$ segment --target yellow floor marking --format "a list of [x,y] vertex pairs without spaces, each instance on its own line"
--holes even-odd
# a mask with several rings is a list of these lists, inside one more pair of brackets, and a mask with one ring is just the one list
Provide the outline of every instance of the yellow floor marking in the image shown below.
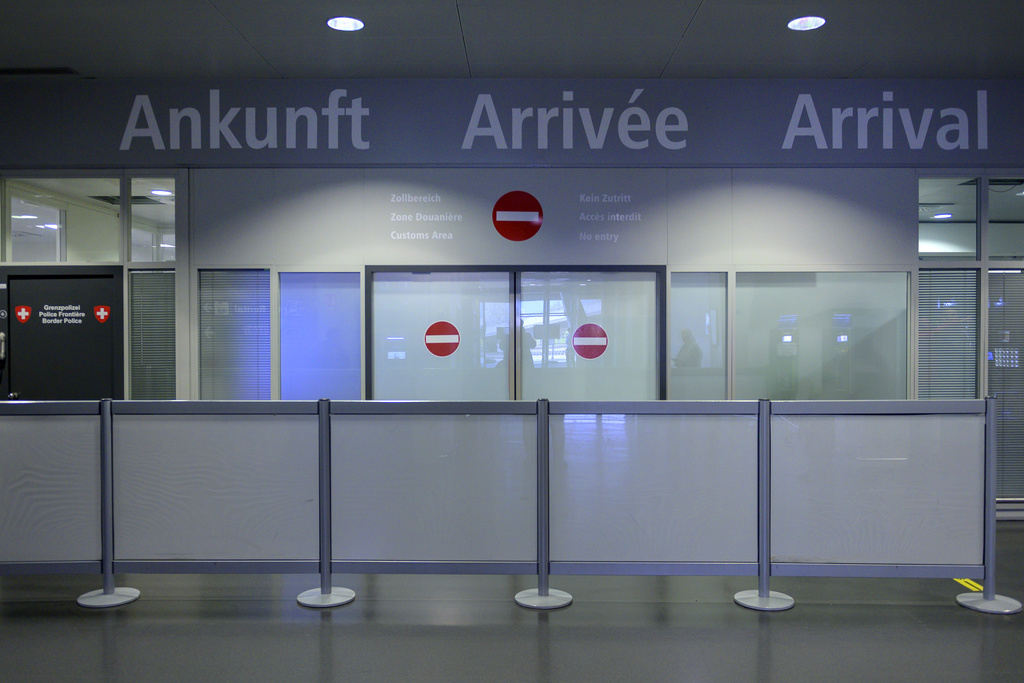
[[967,588],[973,591],[983,591],[984,587],[980,584],[970,579],[953,579],[957,582],[961,584]]

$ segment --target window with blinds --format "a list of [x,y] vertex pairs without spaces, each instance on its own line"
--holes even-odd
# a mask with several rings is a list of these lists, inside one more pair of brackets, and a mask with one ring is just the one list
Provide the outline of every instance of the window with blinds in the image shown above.
[[270,278],[268,270],[202,270],[199,274],[199,364],[200,398],[216,400],[239,400],[270,399]]
[[129,272],[130,368],[130,398],[137,400],[153,400],[174,399],[176,395],[175,325],[175,275],[173,271],[146,270]]
[[922,399],[960,399],[977,397],[978,283],[978,275],[976,270],[922,270],[919,275],[918,368],[918,396]]
[[997,495],[1004,497],[1024,497],[1024,377],[1021,370],[1020,355],[1024,342],[1024,276],[1019,271],[1005,272],[991,271],[989,276],[988,385],[988,394],[996,397],[998,402],[997,421]]

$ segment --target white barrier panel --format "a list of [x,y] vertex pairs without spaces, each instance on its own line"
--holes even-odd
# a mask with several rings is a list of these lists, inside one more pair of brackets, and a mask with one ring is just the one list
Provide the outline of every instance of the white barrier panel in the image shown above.
[[114,421],[115,464],[114,468],[116,560],[264,561],[273,560],[315,561],[318,556],[318,429],[315,411],[310,415],[251,414],[180,414],[150,415],[116,414]]
[[551,562],[681,563],[757,563],[758,542],[757,525],[758,447],[756,415],[703,415],[570,414],[551,416]]
[[61,563],[100,560],[100,423],[97,415],[0,415],[0,563]]
[[981,414],[905,415],[773,415],[771,425],[771,550],[773,563],[824,563],[874,565],[981,565],[984,537],[985,416]]
[[332,415],[332,553],[334,560],[465,563],[536,562],[536,503],[537,449],[536,414],[462,414]]
[[299,596],[300,604],[322,607],[347,603],[355,594],[331,585],[332,562],[351,572],[538,573],[538,588],[516,594],[518,604],[542,610],[565,606],[573,597],[548,588],[548,573],[757,575],[759,590],[736,593],[737,604],[773,612],[793,606],[792,598],[769,590],[769,576],[884,576],[984,578],[984,594],[958,596],[958,603],[981,612],[1004,614],[1020,611],[1020,602],[995,594],[995,401],[768,402],[328,402],[87,402],[0,404],[0,573],[80,572],[99,560],[105,588],[81,596],[79,605],[106,608],[138,598],[138,591],[113,586],[116,571],[305,571],[319,564],[322,587]]

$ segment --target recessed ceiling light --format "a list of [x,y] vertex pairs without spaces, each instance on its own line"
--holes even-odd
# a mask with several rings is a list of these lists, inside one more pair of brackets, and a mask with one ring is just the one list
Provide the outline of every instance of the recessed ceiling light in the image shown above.
[[792,19],[788,24],[788,28],[795,31],[804,31],[813,30],[819,28],[825,24],[826,20],[823,17],[809,16]]
[[953,215],[949,213],[939,213],[941,214],[936,214],[932,217],[935,219],[939,219],[941,220],[945,219],[949,219],[953,217]]
[[173,196],[173,192],[167,190],[159,189],[151,190],[151,194],[157,196]]
[[364,26],[364,22],[358,19],[350,17],[335,17],[327,20],[327,25],[334,30],[343,31],[356,31],[361,30]]

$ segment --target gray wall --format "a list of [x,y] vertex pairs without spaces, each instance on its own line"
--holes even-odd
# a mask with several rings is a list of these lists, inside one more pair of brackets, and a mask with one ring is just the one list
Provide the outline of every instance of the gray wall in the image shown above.
[[[814,169],[200,169],[193,172],[192,237],[194,267],[260,266],[345,268],[366,265],[577,265],[662,264],[683,269],[777,269],[781,267],[910,267],[917,262],[917,173],[912,169]],[[532,193],[543,206],[543,225],[536,236],[523,242],[506,241],[494,228],[491,214],[499,197],[513,189]],[[399,201],[411,197],[429,197],[431,202]],[[409,240],[406,233],[428,236]]]

